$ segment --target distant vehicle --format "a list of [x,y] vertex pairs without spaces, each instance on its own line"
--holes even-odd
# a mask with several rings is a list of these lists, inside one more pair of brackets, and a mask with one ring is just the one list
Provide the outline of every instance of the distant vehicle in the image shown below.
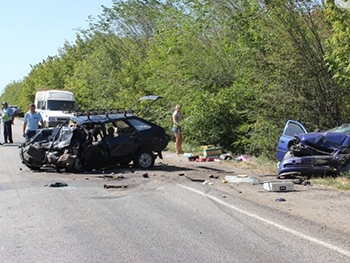
[[[77,113],[73,116],[65,124],[52,128],[48,128],[40,129],[35,136],[20,146],[20,156],[24,164],[31,169],[36,170],[46,167],[51,167],[59,171],[75,172],[90,171],[114,166],[127,165],[132,162],[135,167],[146,169],[153,167],[156,157],[162,158],[162,152],[167,146],[170,139],[163,128],[153,123],[135,115],[130,111],[121,110],[123,111],[93,112]],[[151,100],[147,107],[160,97],[152,95],[143,97],[139,100]]]
[[76,102],[74,94],[72,92],[60,90],[45,90],[43,91],[37,91],[35,96],[35,100],[36,110],[41,113],[44,122],[46,127],[55,127],[59,124],[66,122],[72,116],[76,109]]
[[9,105],[9,107],[13,110],[16,117],[24,117],[24,113],[23,113],[21,108],[16,105]]
[[282,135],[279,140],[277,151],[277,157],[280,161],[278,173],[279,178],[292,175],[311,177],[309,176],[332,175],[337,175],[342,172],[350,171],[350,124],[345,124],[326,131],[316,132],[301,132],[306,130],[302,124],[295,121],[288,120],[287,122]]

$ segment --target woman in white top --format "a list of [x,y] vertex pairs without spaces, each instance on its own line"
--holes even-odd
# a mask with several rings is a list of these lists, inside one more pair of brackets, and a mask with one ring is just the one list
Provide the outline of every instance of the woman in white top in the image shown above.
[[180,123],[182,119],[182,116],[180,111],[181,109],[180,105],[176,105],[175,110],[172,116],[173,122],[173,130],[175,137],[175,143],[176,153],[178,154],[182,154],[184,153],[182,149],[182,136]]

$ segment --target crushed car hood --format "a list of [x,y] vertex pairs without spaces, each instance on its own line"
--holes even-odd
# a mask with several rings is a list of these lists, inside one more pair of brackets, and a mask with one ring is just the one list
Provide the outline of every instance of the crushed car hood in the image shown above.
[[288,151],[284,156],[279,165],[278,176],[280,178],[286,175],[297,175],[308,176],[321,175],[323,176],[327,174],[333,176],[350,170],[350,124],[344,124],[328,131],[320,132],[302,133],[294,135],[294,138],[289,145]]
[[317,146],[317,147],[326,149],[331,150],[337,150],[342,148],[347,147],[350,145],[350,134],[346,133],[332,132],[325,132],[323,133],[317,132],[313,133],[301,134],[294,136],[299,139],[302,144],[306,146]]

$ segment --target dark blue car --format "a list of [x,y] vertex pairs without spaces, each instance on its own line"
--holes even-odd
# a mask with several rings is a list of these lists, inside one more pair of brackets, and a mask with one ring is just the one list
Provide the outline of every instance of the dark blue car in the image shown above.
[[279,161],[278,177],[281,178],[292,175],[303,176],[337,175],[342,172],[349,171],[350,169],[350,124],[344,124],[338,127],[325,131],[307,133],[302,124],[296,121],[288,120],[278,144],[276,157]]

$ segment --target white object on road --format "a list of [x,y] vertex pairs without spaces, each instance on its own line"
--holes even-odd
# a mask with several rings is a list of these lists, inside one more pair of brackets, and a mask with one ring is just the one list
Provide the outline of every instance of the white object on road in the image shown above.
[[267,182],[263,183],[263,188],[268,191],[279,192],[283,192],[292,191],[294,190],[294,186],[293,182]]
[[239,175],[237,176],[225,176],[225,180],[229,183],[252,183],[254,182],[252,178],[251,178],[247,176]]

